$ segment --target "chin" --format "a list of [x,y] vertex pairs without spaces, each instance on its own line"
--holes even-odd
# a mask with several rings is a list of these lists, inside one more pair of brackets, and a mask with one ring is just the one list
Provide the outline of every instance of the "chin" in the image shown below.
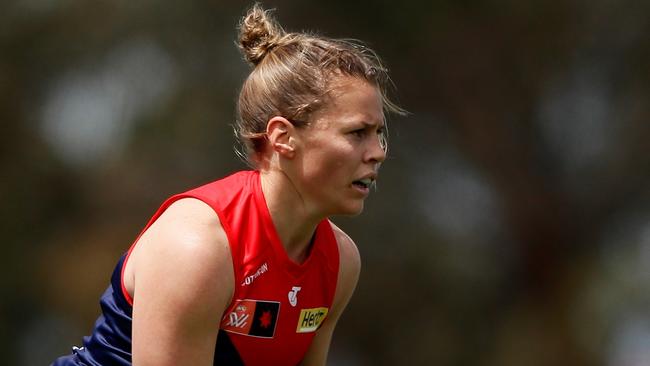
[[357,216],[361,214],[363,212],[364,206],[363,201],[359,204],[345,206],[340,208],[336,214],[336,215],[349,216]]

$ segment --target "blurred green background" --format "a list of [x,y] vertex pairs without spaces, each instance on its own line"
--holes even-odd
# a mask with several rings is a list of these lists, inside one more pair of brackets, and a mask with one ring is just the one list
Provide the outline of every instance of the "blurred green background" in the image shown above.
[[[356,241],[364,258],[359,287],[334,336],[330,365],[475,365],[484,366],[591,365],[624,366],[650,365],[650,67],[650,2],[624,0],[518,1],[265,1],[287,30],[314,30],[329,36],[364,40],[385,59],[397,87],[396,98],[412,115],[390,119],[391,151],[382,171],[378,192],[370,197],[362,217],[335,219]],[[235,46],[236,23],[251,3],[239,1],[7,0],[0,15],[0,154],[2,173],[0,182],[2,253],[0,269],[0,365],[46,365],[88,334],[98,313],[98,298],[105,288],[115,263],[164,198],[245,167],[233,154],[232,123],[237,92],[248,71]]]

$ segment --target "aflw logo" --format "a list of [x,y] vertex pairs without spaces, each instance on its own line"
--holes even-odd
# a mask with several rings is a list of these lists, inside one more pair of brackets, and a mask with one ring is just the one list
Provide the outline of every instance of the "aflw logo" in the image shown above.
[[243,328],[245,327],[247,323],[246,322],[249,317],[249,314],[243,314],[239,315],[235,312],[231,312],[229,315],[229,321],[227,325],[232,327]]
[[245,299],[243,300],[237,300],[234,307],[228,314],[223,317],[220,328],[227,332],[237,333],[242,335],[266,338],[273,338],[279,314],[280,302]]

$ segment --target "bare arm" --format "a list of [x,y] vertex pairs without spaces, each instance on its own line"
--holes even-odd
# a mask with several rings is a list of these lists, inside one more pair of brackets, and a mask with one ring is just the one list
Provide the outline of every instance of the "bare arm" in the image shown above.
[[203,202],[195,199],[183,199],[172,204],[158,220],[143,234],[131,255],[125,270],[125,284],[134,298],[132,342],[133,366],[198,365],[212,365],[220,320],[232,296],[234,283],[232,263],[227,239],[215,212]]
[[305,366],[325,366],[330,344],[335,327],[340,316],[347,305],[356,287],[360,271],[360,256],[357,248],[352,239],[348,236],[339,228],[332,224],[339,247],[340,260],[338,281],[333,303],[332,308],[322,326],[318,331],[302,363]]

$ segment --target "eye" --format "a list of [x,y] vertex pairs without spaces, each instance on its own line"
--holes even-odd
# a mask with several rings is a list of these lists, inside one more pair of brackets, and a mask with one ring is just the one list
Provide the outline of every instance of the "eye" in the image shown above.
[[356,137],[360,138],[364,137],[366,133],[366,129],[365,128],[361,128],[352,131],[349,133]]

